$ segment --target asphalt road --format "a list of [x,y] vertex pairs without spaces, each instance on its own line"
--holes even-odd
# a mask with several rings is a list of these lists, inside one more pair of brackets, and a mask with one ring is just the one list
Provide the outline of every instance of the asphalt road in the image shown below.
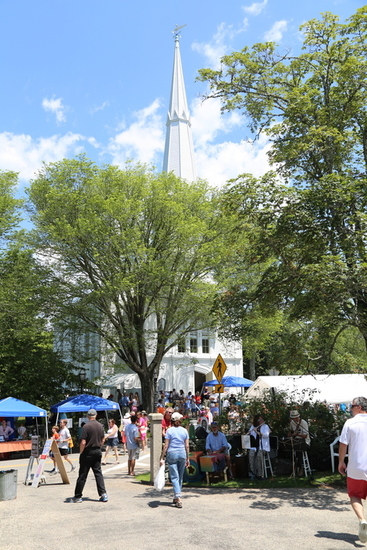
[[[74,504],[67,501],[73,494],[77,471],[70,475],[70,485],[63,484],[59,476],[47,476],[47,483],[35,488],[23,485],[28,460],[1,461],[0,469],[8,470],[13,468],[18,470],[17,499],[0,502],[1,516],[0,550],[100,550],[104,549],[169,550],[221,550],[225,549],[276,550],[342,550],[365,547],[357,538],[358,523],[350,507],[346,492],[333,489],[244,489],[190,488],[184,489],[182,509],[173,508],[171,489],[166,487],[160,494],[149,486],[143,485],[127,474],[126,459],[121,456],[121,464],[117,466],[110,464],[103,467],[109,499],[108,503],[99,502],[92,472],[85,487],[83,504]],[[149,470],[149,452],[142,454],[135,472],[140,473]],[[77,465],[78,455],[72,455],[72,459]],[[47,462],[46,469],[51,468],[51,460]]]

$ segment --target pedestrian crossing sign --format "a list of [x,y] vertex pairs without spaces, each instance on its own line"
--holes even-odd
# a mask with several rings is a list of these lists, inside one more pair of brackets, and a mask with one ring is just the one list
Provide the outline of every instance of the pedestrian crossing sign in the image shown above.
[[219,354],[215,362],[212,370],[218,382],[220,383],[227,369],[227,367],[223,359],[220,354]]

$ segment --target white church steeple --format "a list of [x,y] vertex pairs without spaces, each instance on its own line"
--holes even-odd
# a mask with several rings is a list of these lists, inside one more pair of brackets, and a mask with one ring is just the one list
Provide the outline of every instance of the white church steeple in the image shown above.
[[191,131],[191,125],[187,101],[180,52],[179,39],[179,35],[177,27],[174,32],[175,45],[170,104],[166,125],[167,125],[163,167],[163,171],[168,172],[173,171],[177,176],[190,181],[195,181],[197,177],[192,136]]

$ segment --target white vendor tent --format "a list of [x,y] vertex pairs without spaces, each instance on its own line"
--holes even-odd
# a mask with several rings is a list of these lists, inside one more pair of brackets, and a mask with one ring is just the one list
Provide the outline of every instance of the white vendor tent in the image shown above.
[[136,373],[115,373],[115,374],[108,376],[103,377],[95,382],[99,386],[105,388],[114,388],[116,387],[124,390],[141,389],[141,383],[139,377]]
[[367,397],[367,380],[364,374],[333,374],[329,375],[303,375],[281,376],[259,376],[246,393],[246,398],[258,398],[265,392],[271,390],[293,394],[296,399],[301,399],[313,402],[316,401],[324,401],[330,404],[350,403],[354,397],[362,396]]

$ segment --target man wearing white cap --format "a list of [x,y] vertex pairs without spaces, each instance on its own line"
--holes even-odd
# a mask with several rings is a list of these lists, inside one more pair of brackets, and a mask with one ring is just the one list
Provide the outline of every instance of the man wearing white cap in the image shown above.
[[108,502],[108,496],[106,492],[101,466],[102,453],[101,448],[104,441],[104,430],[102,425],[96,421],[97,413],[95,409],[90,409],[87,414],[89,420],[82,428],[80,444],[79,473],[76,484],[74,498],[70,500],[75,503],[81,503],[84,486],[91,467],[95,477],[100,502]]
[[181,426],[181,421],[183,417],[180,413],[174,412],[172,415],[172,426],[169,427],[165,435],[165,440],[161,456],[161,465],[163,464],[165,455],[167,455],[167,461],[174,494],[173,503],[175,507],[182,508],[181,494],[184,470],[190,465],[188,456],[189,454],[189,440],[187,430]]
[[[340,437],[339,450],[339,459],[338,470],[343,475],[347,475],[347,489],[352,507],[359,520],[359,538],[362,543],[367,543],[367,523],[364,517],[363,502],[367,496],[367,398],[363,397],[358,397],[353,399],[351,407],[352,418],[348,419],[345,423]],[[345,458],[348,449],[348,465],[346,467]]]

